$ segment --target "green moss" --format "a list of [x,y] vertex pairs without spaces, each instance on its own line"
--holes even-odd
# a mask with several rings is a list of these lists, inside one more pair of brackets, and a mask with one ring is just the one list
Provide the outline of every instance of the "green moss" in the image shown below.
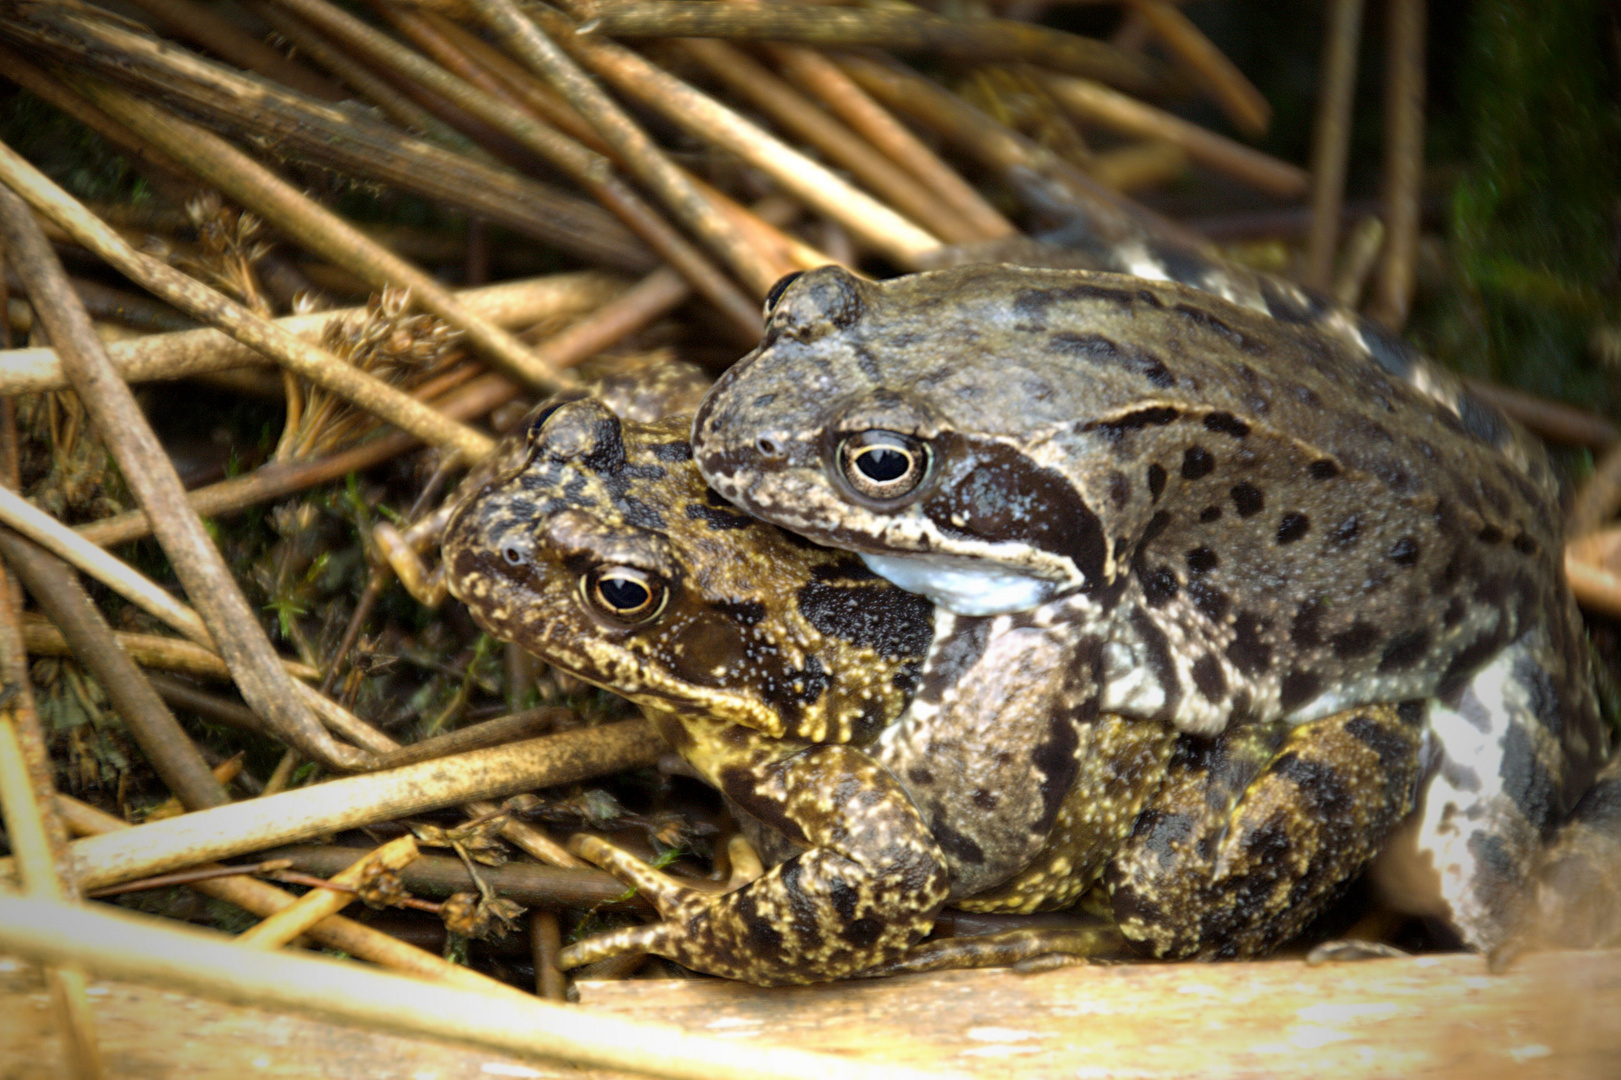
[[1460,289],[1425,312],[1413,331],[1435,350],[1473,373],[1614,413],[1621,402],[1613,375],[1589,358],[1587,344],[1595,328],[1618,315],[1615,244],[1621,173],[1618,110],[1605,85],[1605,6],[1593,0],[1549,4],[1518,0],[1478,0],[1469,11],[1465,60],[1459,71],[1459,102],[1467,156],[1466,169],[1450,200],[1451,254]]

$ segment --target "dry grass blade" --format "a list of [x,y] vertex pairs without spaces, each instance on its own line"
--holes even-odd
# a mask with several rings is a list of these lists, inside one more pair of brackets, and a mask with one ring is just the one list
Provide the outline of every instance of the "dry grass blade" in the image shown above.
[[1332,278],[1349,145],[1357,57],[1364,0],[1333,0],[1324,48],[1323,75],[1315,126],[1311,167],[1312,187],[1312,220],[1305,253],[1304,283],[1321,291],[1329,288]]
[[1371,317],[1397,330],[1406,322],[1413,291],[1420,221],[1420,199],[1424,165],[1425,29],[1425,0],[1388,0],[1389,27],[1385,133],[1384,220],[1387,232],[1384,254],[1374,288],[1374,298],[1368,310]]
[[[405,974],[473,991],[495,994],[515,993],[509,986],[404,943],[388,935],[335,914],[307,929],[308,935],[324,945]],[[265,918],[294,904],[298,898],[268,883],[241,876],[195,881],[190,888]],[[101,835],[135,828],[128,823],[71,798],[59,795],[56,803],[73,830],[80,835]]]
[[1142,16],[1168,49],[1187,65],[1210,92],[1236,127],[1252,138],[1266,133],[1271,117],[1271,108],[1263,95],[1243,74],[1193,23],[1179,8],[1165,0],[1131,0],[1132,11]]
[[408,834],[381,845],[330,878],[331,889],[313,889],[292,905],[265,919],[236,938],[237,944],[256,949],[275,949],[287,944],[329,916],[335,915],[355,899],[353,891],[363,883],[369,875],[383,871],[398,871],[419,856],[415,837]]
[[260,216],[307,249],[323,255],[380,289],[390,287],[409,290],[414,303],[455,325],[484,354],[515,375],[536,386],[553,391],[572,382],[512,335],[464,308],[451,293],[428,274],[385,248],[216,135],[176,118],[120,89],[87,81],[79,85],[100,107],[193,170],[201,179]]
[[[17,535],[0,528],[0,553],[22,580],[31,595],[67,638],[79,660],[96,678],[165,784],[187,809],[201,809],[230,802],[229,797],[175,717],[137,670],[133,662],[117,648],[112,632],[73,575],[59,560]],[[0,493],[15,498],[8,489]]]
[[[251,348],[266,353],[296,373],[429,442],[478,460],[492,449],[492,441],[381,382],[338,362],[327,352],[291,334],[155,258],[138,251],[8,147],[0,143],[0,179],[28,201],[30,205],[133,280],[202,321],[211,323]],[[95,340],[94,348],[113,373],[104,349],[85,325],[86,341]],[[67,348],[59,334],[52,334],[65,361]],[[64,304],[72,291],[63,284]],[[82,311],[75,296],[71,302]]]
[[621,1019],[585,1009],[460,991],[368,971],[336,961],[281,953],[250,955],[213,935],[129,915],[82,911],[43,901],[0,897],[0,948],[39,963],[84,963],[101,976],[147,983],[261,1007],[314,1014],[391,1031],[424,1034],[490,1049],[683,1080],[753,1080],[763,1074],[788,1080],[923,1080],[945,1080],[949,1074],[888,1065],[864,1065],[851,1059],[690,1035],[675,1027]]
[[[347,828],[477,800],[576,781],[653,763],[664,750],[661,740],[646,721],[632,720],[554,735],[373,774],[351,776],[308,787],[147,824],[128,833],[76,841],[71,847],[71,861],[84,887],[91,888],[306,839]],[[10,860],[0,860],[0,867],[11,872]]]
[[741,230],[718,211],[628,114],[624,111],[544,33],[508,0],[481,0],[473,5],[479,16],[529,69],[549,83],[595,128],[629,170],[695,235],[699,236],[758,296],[763,296],[775,279]]
[[[905,266],[919,268],[922,257],[941,246],[936,238],[731,109],[622,46],[578,35],[567,16],[537,8],[531,12],[538,25],[571,55],[627,95],[656,110],[694,136],[733,153],[768,174],[784,191],[843,225],[864,244]],[[484,5],[507,5],[511,0],[479,0]]]
[[[592,270],[517,281],[457,291],[457,301],[482,318],[510,329],[588,311],[623,291],[624,279]],[[185,377],[237,367],[275,363],[263,354],[218,330],[202,329],[150,335],[108,345],[109,356],[120,377],[131,383]],[[48,348],[0,350],[0,395],[36,393],[67,388],[68,384],[55,351]],[[319,340],[333,325],[364,316],[366,307],[351,307],[275,319],[276,326],[310,340]],[[571,356],[561,366],[578,363],[581,357]]]
[[1141,58],[1123,54],[1106,43],[1023,22],[998,19],[956,19],[921,11],[812,6],[661,2],[645,0],[580,0],[571,6],[587,32],[630,37],[728,37],[782,41],[829,47],[874,45],[901,52],[921,52],[984,61],[1026,61],[1058,71],[1097,78],[1137,93],[1155,90],[1162,80],[1155,66]]
[[245,33],[207,7],[189,0],[134,0],[136,6],[156,17],[166,29],[243,68],[283,83],[303,93],[330,101],[340,101],[344,96],[341,90],[308,69]]
[[[8,190],[0,194],[0,212],[7,243],[36,306],[61,354],[67,373],[124,474],[154,522],[154,530],[177,575],[201,610],[213,637],[249,703],[282,739],[317,759],[351,767],[365,761],[364,755],[331,739],[307,708],[302,706],[238,586],[197,517],[189,509],[178,476],[127,387],[115,373],[78,300],[22,197]],[[98,240],[102,255],[112,254],[126,265],[150,271],[149,279],[175,283],[167,298],[199,299],[215,310],[230,302],[149,257],[141,256],[4,145],[0,143],[0,171],[6,183],[27,192],[34,204],[53,213],[59,224],[71,221],[81,235]],[[243,309],[229,304],[230,314],[251,318]],[[205,304],[186,305],[200,315]],[[281,332],[290,342],[304,343]]]

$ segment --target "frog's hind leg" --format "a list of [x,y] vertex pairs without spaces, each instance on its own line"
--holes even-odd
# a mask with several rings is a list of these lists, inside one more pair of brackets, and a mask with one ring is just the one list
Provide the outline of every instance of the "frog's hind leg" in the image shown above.
[[1530,948],[1592,949],[1621,947],[1621,755],[1613,757],[1543,853],[1520,925],[1506,946],[1492,955],[1493,967],[1501,967],[1519,950]]
[[[660,922],[618,930],[570,945],[559,954],[559,966],[572,967],[633,950],[652,952],[699,971],[763,985],[809,983],[846,977],[899,957],[928,932],[947,897],[948,879],[943,856],[909,797],[889,772],[861,751],[847,745],[813,745],[797,748],[746,729],[718,725],[701,747],[682,737],[682,724],[665,721],[660,729],[738,808],[792,840],[800,852],[739,889],[718,895],[680,884],[600,839],[577,836],[574,850],[641,890],[660,912]],[[687,717],[685,724],[696,729],[706,721]]]
[[1374,706],[1349,710],[1303,725],[1263,724],[1235,727],[1212,739],[1186,735],[1171,763],[1168,778],[1106,874],[1120,931],[1141,951],[1162,958],[1231,958],[1264,954],[1303,929],[1371,859],[1396,824],[1411,810],[1421,769],[1422,732],[1414,709]]
[[1383,898],[1399,910],[1444,917],[1469,946],[1489,953],[1504,944],[1521,924],[1543,846],[1592,780],[1591,755],[1602,757],[1603,745],[1593,745],[1583,720],[1586,702],[1561,695],[1545,632],[1539,630],[1512,643],[1447,700],[1427,702],[1429,780],[1425,783],[1420,810],[1376,862],[1372,878]]

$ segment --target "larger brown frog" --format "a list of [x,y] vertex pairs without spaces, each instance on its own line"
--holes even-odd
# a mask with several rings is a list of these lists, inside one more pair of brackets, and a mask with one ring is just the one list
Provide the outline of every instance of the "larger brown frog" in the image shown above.
[[[1496,948],[1512,931],[1542,843],[1588,789],[1607,752],[1575,608],[1563,581],[1556,486],[1539,448],[1449,378],[1362,322],[1281,283],[1197,274],[1197,286],[1088,272],[980,265],[869,284],[833,267],[807,273],[776,291],[763,344],[725,375],[701,408],[694,430],[696,461],[715,488],[744,510],[821,542],[857,551],[875,571],[962,614],[1012,612],[1071,637],[1076,705],[1209,733],[1236,723],[1308,724],[1357,704],[1401,701],[1426,734],[1427,797],[1411,848],[1413,865],[1438,881],[1439,908],[1475,947]],[[1134,272],[1178,276],[1144,255]]]
[[[957,617],[872,575],[859,561],[735,513],[708,489],[691,462],[684,419],[645,425],[621,420],[597,401],[576,399],[539,410],[503,454],[507,469],[458,503],[443,540],[447,582],[486,630],[654,709],[663,734],[729,801],[777,865],[760,880],[720,897],[685,889],[597,841],[582,850],[649,892],[663,921],[572,945],[563,958],[572,965],[633,948],[656,952],[700,970],[765,983],[817,981],[899,964],[946,902],[972,910],[1029,911],[1066,906],[1104,875],[1125,937],[1154,955],[1252,956],[1293,934],[1357,872],[1413,803],[1422,731],[1391,706],[1352,710],[1305,725],[1236,724],[1218,737],[1184,736],[1167,725],[1077,708],[1066,636],[1025,616]],[[1096,939],[1021,942],[1036,950],[1092,951]]]

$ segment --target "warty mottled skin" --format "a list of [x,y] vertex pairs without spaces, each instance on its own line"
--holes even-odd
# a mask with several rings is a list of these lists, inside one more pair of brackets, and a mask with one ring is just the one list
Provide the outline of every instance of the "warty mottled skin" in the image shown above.
[[1577,613],[1563,579],[1556,482],[1539,447],[1446,375],[1354,316],[1268,278],[1223,275],[1204,262],[1172,268],[1142,252],[1133,270],[1188,282],[1011,266],[967,266],[872,284],[831,266],[802,275],[775,291],[764,341],[717,382],[694,421],[694,457],[711,485],[743,510],[820,542],[858,552],[878,572],[963,614],[1019,612],[1069,638],[1076,706],[1213,734],[1237,725],[1309,724],[1361,705],[1404,702],[1424,733],[1425,798],[1411,852],[1433,879],[1434,904],[1475,947],[1494,949],[1512,934],[1543,843],[1589,788],[1608,751]]
[[1094,951],[1098,938],[1031,935],[990,945],[949,943],[913,950],[943,904],[992,912],[1064,908],[1105,875],[1126,939],[1154,955],[1248,956],[1266,951],[1299,930],[1364,865],[1413,803],[1422,731],[1389,705],[1349,711],[1306,725],[1235,725],[1217,738],[1183,735],[1166,724],[1102,714],[1074,693],[1068,638],[1022,615],[959,618],[881,580],[848,554],[818,547],[731,510],[708,489],[689,458],[684,418],[639,425],[586,398],[540,408],[500,452],[505,468],[459,500],[443,539],[446,580],[483,628],[575,674],[651,707],[665,736],[726,798],[774,867],[761,879],[722,897],[685,889],[599,841],[585,853],[647,891],[663,920],[591,939],[564,952],[570,966],[627,950],[651,950],[699,970],[765,984],[815,981],[894,968],[995,961],[1035,951]]

